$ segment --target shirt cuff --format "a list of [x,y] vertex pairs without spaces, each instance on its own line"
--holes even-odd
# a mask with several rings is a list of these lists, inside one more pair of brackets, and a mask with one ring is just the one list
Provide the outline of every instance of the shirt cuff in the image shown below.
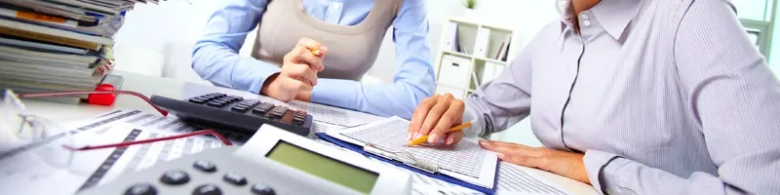
[[485,129],[484,117],[480,117],[480,116],[475,110],[471,108],[467,105],[465,109],[465,111],[462,118],[462,123],[468,122],[471,121],[472,125],[464,130],[463,133],[464,133],[464,137],[469,138],[482,137],[486,136],[484,131]]
[[[615,167],[623,167],[621,166],[606,166],[614,159],[619,158],[619,156],[614,154],[609,153],[596,150],[587,150],[583,159],[587,173],[593,187],[601,194],[610,194],[610,190],[604,190],[613,187],[611,186],[605,186],[605,184],[613,184],[616,182],[610,182],[608,181],[616,178],[609,177],[612,175],[604,175],[601,177],[605,172],[609,171],[614,172]],[[606,177],[605,181],[599,180]]]
[[318,84],[313,89],[311,93],[311,102],[329,105],[357,111],[358,106],[357,104],[357,97],[360,83],[351,80],[329,79],[318,79]]
[[251,92],[255,94],[260,94],[261,89],[266,80],[269,76],[280,72],[280,68],[272,64],[270,64],[257,60],[253,58],[245,57],[241,57],[238,64],[234,66],[231,75],[231,88],[243,90]]

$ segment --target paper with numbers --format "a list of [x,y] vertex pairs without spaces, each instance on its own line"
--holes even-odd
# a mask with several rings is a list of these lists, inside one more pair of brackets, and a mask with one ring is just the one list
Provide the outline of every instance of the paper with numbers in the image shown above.
[[392,117],[386,119],[370,123],[362,126],[336,131],[332,131],[328,132],[329,135],[350,143],[362,146],[368,144],[385,151],[397,154],[396,157],[404,158],[408,160],[437,165],[440,173],[456,178],[463,181],[488,188],[492,188],[494,184],[498,159],[494,153],[481,148],[475,140],[468,140],[464,139],[454,146],[434,148],[430,147],[408,147],[403,145],[407,143],[407,132],[410,122],[398,117]]

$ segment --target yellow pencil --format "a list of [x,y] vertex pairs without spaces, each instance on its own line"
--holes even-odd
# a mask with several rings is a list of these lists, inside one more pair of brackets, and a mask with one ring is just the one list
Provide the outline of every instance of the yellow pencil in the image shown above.
[[318,56],[322,53],[321,52],[319,49],[312,49],[311,52],[313,55]]
[[[428,135],[424,135],[416,139],[414,139],[410,141],[405,145],[407,146],[413,146],[418,145],[424,143],[428,140]],[[470,127],[472,124],[472,122],[467,122],[460,125],[452,127],[448,132],[449,133],[454,132],[461,131],[466,128]]]

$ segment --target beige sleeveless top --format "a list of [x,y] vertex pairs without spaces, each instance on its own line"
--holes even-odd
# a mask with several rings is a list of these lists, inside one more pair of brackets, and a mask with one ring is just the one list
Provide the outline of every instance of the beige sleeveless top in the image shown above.
[[328,53],[324,59],[325,70],[317,74],[319,78],[330,78],[354,80],[359,80],[363,75],[374,63],[386,31],[392,24],[403,0],[376,0],[372,8],[364,20],[356,25],[350,26],[343,26],[322,21],[311,16],[304,8],[302,0],[269,0],[260,22],[256,41],[252,53],[254,58],[281,66],[284,57],[297,43],[300,38],[306,37],[322,43],[328,47]]

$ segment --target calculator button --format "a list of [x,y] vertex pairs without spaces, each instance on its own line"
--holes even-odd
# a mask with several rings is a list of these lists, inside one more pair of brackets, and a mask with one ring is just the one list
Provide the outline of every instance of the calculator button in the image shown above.
[[249,110],[248,109],[247,107],[239,106],[233,106],[231,109],[231,111],[243,113]]
[[205,185],[198,186],[192,193],[192,195],[222,195],[222,193],[220,189],[215,185],[213,184],[203,184]]
[[206,104],[209,106],[216,107],[222,107],[223,105],[223,103],[218,101],[210,101]]
[[198,160],[194,162],[193,166],[194,168],[204,172],[210,172],[208,173],[214,172],[217,170],[216,165],[208,161],[202,160]]
[[266,114],[271,108],[272,107],[268,104],[261,104],[263,105],[254,108],[253,111],[254,114]]
[[155,187],[150,184],[144,183],[140,183],[142,184],[136,184],[132,186],[125,191],[124,195],[157,195],[157,191]]
[[279,106],[277,107],[276,107],[271,111],[271,115],[275,117],[279,117],[281,118],[287,112],[288,108]]
[[183,171],[179,170],[175,170],[171,171],[166,171],[160,179],[161,182],[165,184],[172,185],[179,185],[187,183],[190,179],[187,173]]
[[206,99],[200,98],[193,98],[189,99],[189,102],[198,104],[202,104],[206,102]]
[[227,182],[238,186],[242,186],[247,184],[247,181],[245,177],[238,174],[234,172],[229,172],[224,175],[223,180]]
[[259,115],[263,115],[267,112],[266,111],[260,108],[254,108],[252,111],[253,114]]
[[251,192],[256,195],[275,195],[275,191],[272,188],[262,184],[258,183],[253,185],[252,184]]

